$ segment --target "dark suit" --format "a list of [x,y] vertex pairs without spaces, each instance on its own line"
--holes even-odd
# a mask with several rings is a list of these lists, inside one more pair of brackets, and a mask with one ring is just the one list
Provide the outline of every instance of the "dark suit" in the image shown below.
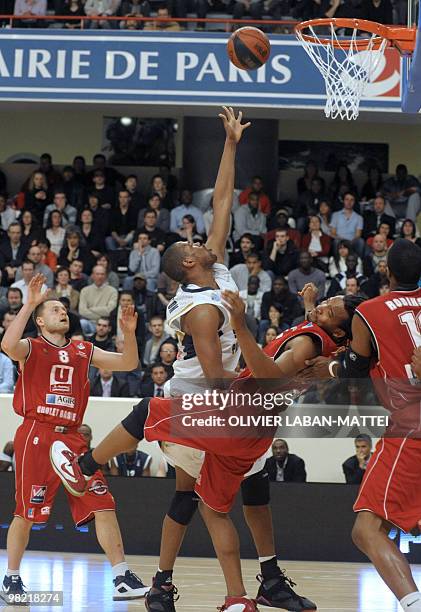
[[[306,482],[307,474],[306,473],[304,460],[294,454],[288,453],[287,458],[286,465],[284,465],[284,482]],[[274,456],[266,461],[265,467],[269,475],[269,481],[276,481],[277,469],[277,462]]]
[[[119,381],[116,377],[113,377],[111,388],[111,397],[129,397],[129,391],[127,383],[123,383]],[[95,378],[91,387],[90,395],[92,396],[103,397],[103,389],[101,379],[99,373]]]
[[[137,324],[135,332],[139,349],[143,352],[143,348],[145,344],[146,340],[146,329],[145,316],[142,310],[135,308],[138,315]],[[111,328],[111,334],[116,336],[117,332],[117,324],[118,306],[113,310],[111,311],[109,316],[110,320]]]
[[29,247],[28,243],[22,239],[18,249],[17,254],[14,260],[9,238],[0,243],[0,268],[10,265],[14,267],[19,267],[22,263],[25,257]]
[[[141,385],[140,390],[140,397],[154,397],[156,396],[155,391],[155,385],[153,382],[149,382]],[[163,390],[163,386],[162,384],[162,388]]]
[[379,225],[382,223],[387,223],[390,227],[390,235],[392,236],[395,232],[395,219],[391,216],[384,213],[380,216],[380,221],[378,224],[377,215],[374,211],[367,211],[364,215],[363,233],[362,236],[365,239],[372,235],[376,235]]
[[357,458],[354,454],[354,456],[350,457],[342,464],[342,468],[345,476],[346,484],[359,484],[361,483],[365,473],[365,470],[361,469]]

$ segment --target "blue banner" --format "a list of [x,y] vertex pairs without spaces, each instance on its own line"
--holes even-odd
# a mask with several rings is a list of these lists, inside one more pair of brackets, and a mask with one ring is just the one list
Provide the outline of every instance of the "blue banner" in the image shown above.
[[[271,36],[271,55],[266,64],[257,71],[249,72],[236,69],[229,61],[226,51],[227,34],[209,33],[204,34],[110,31],[0,30],[0,100],[66,101],[196,105],[240,104],[245,107],[306,108],[324,108],[325,99],[323,79],[297,40],[291,36]],[[361,107],[374,110],[400,110],[401,69],[400,58],[394,49],[390,49],[370,83]]]

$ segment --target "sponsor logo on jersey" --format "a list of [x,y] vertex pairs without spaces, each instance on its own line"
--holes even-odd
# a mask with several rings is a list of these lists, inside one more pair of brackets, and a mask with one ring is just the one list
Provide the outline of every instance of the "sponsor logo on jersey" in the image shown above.
[[76,355],[77,353],[77,355],[86,359],[89,357],[84,353],[80,352],[82,351],[77,351]]
[[46,403],[52,405],[56,405],[69,407],[74,408],[75,404],[75,398],[61,395],[53,394],[47,394],[46,397]]
[[167,308],[170,313],[176,309],[177,309],[178,305],[179,304],[175,301],[173,301],[168,304]]
[[28,509],[28,514],[27,512],[28,518],[33,518],[34,516],[34,510],[35,509],[32,508]]
[[41,485],[32,485],[31,488],[31,494],[30,503],[39,504],[43,504],[44,502],[45,497],[47,489],[47,486]]
[[81,350],[85,350],[86,347],[85,346],[83,343],[79,343],[77,346],[77,348]]
[[49,515],[50,513],[50,506],[45,506],[41,508],[41,515]]
[[50,378],[50,389],[51,393],[72,393],[72,381],[73,377],[74,367],[65,365],[58,364],[51,367]]
[[108,488],[106,484],[101,480],[94,480],[91,485],[88,489],[88,491],[93,493],[97,495],[104,495],[108,492]]
[[214,292],[211,295],[211,300],[214,301],[219,302],[221,301],[221,297],[220,293]]

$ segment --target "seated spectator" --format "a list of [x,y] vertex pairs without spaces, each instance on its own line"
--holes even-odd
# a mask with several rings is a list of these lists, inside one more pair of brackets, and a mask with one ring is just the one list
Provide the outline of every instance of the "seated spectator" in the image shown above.
[[127,477],[147,477],[151,476],[150,470],[152,461],[152,457],[146,453],[137,449],[137,442],[134,447],[125,453],[121,454],[114,458],[114,464],[111,468],[111,474],[114,475],[113,468],[115,466],[117,469],[117,475]]
[[38,241],[38,245],[41,251],[41,262],[48,266],[54,273],[57,266],[57,258],[56,254],[52,252],[51,248],[51,244],[47,238],[42,238]]
[[82,424],[78,429],[78,433],[80,433],[83,437],[88,450],[92,450],[92,441],[93,437],[92,434],[92,430],[90,426],[86,424]]
[[351,276],[353,277],[349,277],[346,279],[345,286],[344,295],[355,295],[363,297],[368,297],[361,291],[361,287],[360,280],[355,276]]
[[360,484],[364,476],[367,466],[372,454],[372,440],[370,436],[366,434],[359,434],[354,440],[356,452],[353,456],[348,458],[342,465],[343,473],[344,471],[345,479],[347,484]]
[[279,335],[280,331],[276,326],[270,325],[266,330],[263,341],[262,346],[262,348],[264,348],[274,340],[275,340],[278,335]]
[[[93,183],[96,184],[95,177],[98,171],[103,173],[106,185],[110,187],[114,190],[117,183],[123,185],[125,177],[112,166],[107,166],[107,160],[104,154],[98,153],[92,157],[92,165],[93,167],[91,171],[87,173],[86,178],[88,185]],[[114,3],[118,8],[120,4],[119,0],[118,3]]]
[[[173,201],[170,193],[168,190],[166,182],[161,174],[157,174],[152,177],[151,182],[149,194],[156,193],[160,196],[161,200],[161,206],[170,210],[173,208]],[[164,8],[158,10],[158,16],[165,17],[165,11],[168,16],[168,10]]]
[[[346,240],[341,240],[338,244],[337,252],[329,258],[329,276],[332,278],[341,273],[345,273],[347,267],[346,260],[349,254],[353,253],[352,247],[350,242]],[[357,273],[362,274],[362,262],[358,257]]]
[[45,209],[43,223],[43,227],[46,228],[49,217],[50,212],[54,211],[58,211],[62,214],[63,222],[63,226],[65,227],[70,224],[73,225],[76,223],[77,215],[77,209],[69,204],[67,203],[65,191],[61,189],[59,189],[54,192],[54,196],[53,203],[48,205]]
[[371,276],[374,272],[380,261],[387,262],[387,253],[388,249],[386,240],[383,235],[378,234],[373,237],[372,247],[372,252],[367,255],[366,256],[363,261],[363,272],[366,277]]
[[389,285],[389,281],[387,275],[387,261],[381,260],[377,265],[373,274],[369,277],[367,281],[364,285],[364,292],[368,298],[372,298],[377,297],[380,293],[380,287],[384,287],[385,285]]
[[100,201],[98,195],[91,193],[88,196],[88,209],[92,212],[95,226],[102,236],[108,236],[110,233],[111,215],[111,211],[109,205],[105,204],[100,206]]
[[55,286],[53,295],[58,298],[62,297],[66,297],[69,299],[70,309],[77,312],[79,300],[79,292],[74,289],[70,283],[70,270],[66,267],[59,267],[56,272],[55,277]]
[[331,223],[332,211],[330,202],[324,199],[319,202],[318,209],[318,215],[320,219],[321,223],[321,230],[325,235],[330,236],[331,232]]
[[259,278],[256,276],[249,276],[248,281],[248,285],[247,290],[243,290],[238,293],[242,297],[246,304],[246,315],[251,318],[257,321],[260,319],[261,303],[263,293],[259,290],[260,282]]
[[376,166],[372,166],[368,171],[367,176],[367,180],[363,187],[361,191],[360,200],[365,202],[368,201],[373,200],[379,195],[382,190],[383,186],[383,180],[382,175],[380,169]]
[[252,20],[258,20],[262,18],[264,7],[263,0],[235,0],[233,7],[233,12],[232,19],[242,19],[245,15],[249,14]]
[[[63,177],[61,186],[65,193],[67,202],[81,212],[85,204],[87,194],[85,185],[79,182],[76,177],[74,168],[71,166],[64,166],[62,173]],[[80,22],[76,21],[72,21],[78,29]],[[74,3],[81,0],[66,0]]]
[[269,475],[269,480],[276,482],[306,482],[307,477],[304,460],[294,454],[289,453],[289,448],[287,442],[282,439],[275,439],[272,444],[272,450],[273,456],[266,460],[265,468]]
[[382,279],[381,280],[379,283],[379,295],[384,295],[390,292],[391,291],[390,286],[390,281],[387,277]]
[[182,225],[177,232],[180,239],[187,242],[194,243],[199,242],[203,244],[203,236],[198,232],[195,220],[192,215],[187,214],[183,217],[182,221]]
[[97,259],[104,250],[104,237],[99,229],[94,222],[94,217],[93,213],[90,209],[86,209],[81,212],[79,226],[80,224],[81,237],[85,244],[85,245],[89,252],[91,257]]
[[[105,269],[106,273],[106,282],[111,286],[118,290],[120,285],[120,281],[118,273],[112,270],[111,261],[109,255],[105,254],[100,254],[96,261],[96,265],[100,265]],[[88,279],[88,284],[92,284],[92,279]]]
[[230,268],[238,264],[244,264],[248,255],[254,252],[254,243],[251,234],[247,233],[240,237],[239,245],[239,249],[234,251],[230,254],[229,265]]
[[93,268],[92,273],[93,284],[83,288],[80,293],[79,308],[79,313],[82,318],[81,323],[84,334],[89,335],[95,333],[97,319],[103,316],[107,316],[117,305],[118,294],[117,290],[106,283],[106,272],[103,267],[98,265]]
[[2,240],[0,244],[0,270],[3,270],[3,284],[11,284],[15,279],[15,275],[18,268],[22,263],[27,254],[28,246],[22,238],[22,230],[20,225],[17,221],[10,224],[7,233],[7,237]]
[[90,273],[95,262],[95,259],[86,246],[83,245],[80,230],[77,226],[71,226],[69,225],[66,230],[65,241],[58,258],[58,263],[60,266],[69,267],[74,260],[82,261],[84,266],[84,272],[88,274]]
[[184,230],[183,220],[186,215],[189,215],[193,217],[196,224],[197,232],[204,235],[205,229],[203,214],[200,209],[193,205],[193,196],[191,190],[183,190],[180,195],[180,202],[171,212],[170,228],[171,232],[178,233]]
[[[44,234],[43,230],[38,224],[36,219],[30,210],[23,210],[19,220],[22,230],[22,240],[26,241],[29,246],[36,244],[39,240],[43,238]],[[1,208],[1,202],[4,198],[0,195],[0,210]],[[15,220],[13,218],[11,222]]]
[[362,256],[364,249],[364,241],[361,237],[363,228],[363,218],[353,210],[356,200],[354,193],[346,192],[343,197],[343,209],[333,213],[331,221],[331,235],[335,240],[335,245],[338,245],[339,240],[348,240],[359,256]]
[[342,202],[344,202],[346,194],[352,193],[355,196],[357,192],[356,186],[350,170],[345,162],[340,162],[337,167],[333,180],[329,188],[329,194],[330,200],[333,204],[333,210],[336,211],[340,210]]
[[363,0],[361,10],[361,18],[367,20],[374,21],[381,24],[388,25],[393,23],[393,9],[392,5],[391,0]]
[[[132,275],[139,273],[143,275],[146,280],[147,291],[156,291],[158,277],[160,269],[160,254],[157,248],[152,247],[150,243],[150,237],[148,233],[139,233],[137,243],[133,244],[134,249],[130,252],[129,263],[129,270]],[[124,289],[132,290],[133,284],[133,277],[128,276],[125,280],[123,284]]]
[[[390,248],[394,241],[391,235],[391,229],[389,224],[385,222],[382,222],[379,227],[378,230],[378,234],[382,235],[385,239],[386,240],[387,248]],[[366,243],[367,247],[371,248],[373,243],[374,235],[371,236],[370,236],[366,239]]]
[[52,252],[58,257],[63,246],[65,241],[66,231],[63,226],[63,217],[61,212],[57,210],[52,210],[49,214],[46,226],[46,236],[50,243]]
[[301,232],[306,230],[307,221],[309,216],[317,213],[321,202],[326,200],[326,195],[324,191],[324,182],[320,177],[312,179],[310,190],[301,193],[294,207],[293,215],[297,222],[297,229]]
[[109,317],[100,317],[96,322],[96,330],[94,336],[90,339],[93,345],[103,350],[108,351],[115,352],[115,348],[113,340],[111,334],[111,325]]
[[25,205],[25,209],[31,211],[40,226],[43,225],[44,212],[50,197],[50,192],[47,180],[45,174],[39,171],[34,171],[29,180],[27,188],[24,191]]
[[135,301],[135,305],[144,315],[147,320],[151,320],[151,317],[156,313],[156,292],[148,291],[147,288],[147,282],[145,276],[141,273],[137,273],[132,277],[133,281],[133,287],[131,290]]
[[18,313],[22,306],[22,293],[20,289],[15,287],[9,287],[6,294],[5,299],[3,297],[0,303],[0,317],[1,319],[6,312],[11,312]]
[[158,229],[164,232],[168,232],[170,228],[170,212],[167,208],[163,208],[161,204],[161,196],[157,193],[152,193],[148,200],[148,208],[142,208],[139,212],[137,223],[138,228],[144,226],[144,217],[146,213],[150,210],[154,210],[157,216],[157,220],[156,225]]
[[383,187],[384,195],[391,204],[396,216],[400,218],[404,217],[410,219],[415,222],[417,214],[421,211],[420,189],[420,185],[417,179],[413,176],[408,174],[407,167],[403,164],[398,164],[396,168],[396,174],[385,181]]
[[110,370],[99,368],[98,372],[91,386],[90,395],[100,397],[128,397],[128,388],[126,384],[121,384],[117,378],[113,376],[113,372]]
[[[15,319],[17,315],[17,311],[8,311],[4,313],[0,329],[0,343],[2,339],[4,334],[8,328]],[[26,333],[23,337],[27,337]]]
[[168,378],[171,378],[174,374],[173,368],[173,364],[177,357],[177,346],[170,338],[162,343],[159,349],[159,353],[158,357],[154,363],[162,363],[166,369],[168,374]]
[[249,233],[254,236],[259,237],[266,232],[267,228],[266,223],[266,217],[259,209],[259,194],[250,191],[248,198],[247,205],[240,206],[234,213],[234,230],[233,235],[235,240],[239,240],[242,235],[246,233]]
[[[25,304],[27,300],[28,296],[28,289],[29,283],[35,274],[35,266],[33,262],[29,260],[24,260],[21,267],[22,271],[22,276],[21,280],[15,281],[10,287],[16,287],[20,289],[22,293],[22,303]],[[42,292],[47,291],[47,287],[44,283],[42,287]]]
[[319,170],[317,164],[314,160],[308,160],[305,165],[304,171],[304,175],[297,180],[297,192],[298,196],[307,191],[310,191],[313,179],[320,179],[322,182],[322,191],[325,192],[325,186],[324,181],[319,175]]
[[239,290],[247,290],[248,284],[248,280],[250,276],[258,276],[260,283],[260,290],[264,293],[271,290],[272,280],[269,274],[262,269],[262,260],[259,254],[253,253],[247,256],[245,264],[238,264],[229,270]]
[[142,384],[140,388],[140,397],[164,397],[164,385],[168,378],[168,373],[164,365],[158,362],[158,363],[153,364],[150,370],[151,381],[146,383]]
[[[124,335],[120,327],[120,323],[123,309],[128,307],[134,305],[134,298],[132,293],[128,291],[122,291],[119,295],[118,302],[118,306],[110,313],[109,318],[111,326],[111,332],[112,336],[123,337]],[[138,314],[137,324],[135,333],[138,344],[139,347],[143,349],[145,344],[145,338],[146,334],[144,313],[136,309]]]
[[282,311],[282,323],[288,327],[292,326],[295,319],[301,316],[303,312],[300,302],[296,294],[290,293],[287,282],[284,277],[274,278],[271,290],[263,295],[262,300],[261,313],[262,323],[266,320],[269,324],[269,306],[274,305],[278,311]]
[[0,472],[10,471],[14,471],[14,445],[13,441],[8,441],[5,445],[1,454],[0,452]]
[[[82,17],[86,15],[84,9],[84,5],[82,0],[64,0],[63,4],[63,8],[61,10],[61,14],[66,17]],[[63,24],[63,28],[68,29],[80,29],[82,25],[82,20],[77,20],[73,19],[66,21],[64,20]],[[63,170],[63,176],[64,174],[64,168]]]
[[[144,195],[139,191],[138,184],[138,180],[136,175],[131,174],[126,177],[124,181],[124,187],[128,192],[130,194],[132,206],[138,211],[146,207]],[[123,0],[122,7],[123,12],[126,4],[126,9],[131,3],[135,8],[135,6],[140,7],[144,4],[150,5],[146,0]],[[139,29],[143,29],[143,24],[141,24]],[[123,15],[126,15],[127,13],[122,12]],[[146,16],[143,12],[141,13]]]
[[87,177],[86,170],[86,161],[84,157],[80,155],[78,155],[73,158],[72,166],[74,173],[74,181],[83,187],[86,187],[90,182]]
[[140,229],[135,232],[134,242],[137,242],[138,236],[141,233],[145,233],[149,234],[151,246],[157,248],[161,254],[165,249],[167,240],[167,233],[157,227],[157,214],[155,210],[152,209],[148,210],[147,208],[143,217],[144,225],[140,227]]
[[74,289],[80,293],[83,288],[87,286],[88,282],[88,276],[83,273],[83,262],[79,260],[73,260],[69,267],[70,275],[70,279],[69,283]]
[[45,175],[49,187],[54,189],[57,186],[62,183],[62,178],[61,173],[57,171],[53,165],[52,156],[48,153],[43,153],[40,157],[40,164],[38,170]]
[[[288,284],[290,292],[297,294],[302,290],[305,284],[310,283],[314,283],[318,290],[318,299],[322,300],[325,295],[326,278],[324,273],[320,270],[312,266],[312,257],[308,252],[302,251],[299,256],[299,267],[291,271],[288,276]],[[299,297],[301,304],[303,299]]]
[[302,236],[301,248],[309,252],[313,259],[313,265],[325,272],[327,272],[328,266],[328,258],[331,247],[331,241],[330,237],[323,233],[321,229],[321,223],[320,218],[316,215],[312,215],[309,220],[309,231]]
[[[106,183],[106,178],[104,170],[100,169],[96,169],[94,172],[92,177],[93,187],[91,187],[89,193],[97,197],[98,199],[98,204],[100,208],[103,207],[110,209],[113,207],[115,197],[114,188]],[[86,10],[86,3],[85,5],[85,12]]]
[[358,279],[360,285],[362,285],[367,281],[366,277],[358,273],[358,258],[356,254],[350,253],[347,257],[345,261],[346,267],[345,272],[337,274],[332,280],[326,297],[332,297],[340,293],[346,289],[346,282],[348,278],[354,278]]
[[266,269],[271,271],[277,276],[286,276],[297,266],[299,257],[299,250],[291,239],[289,239],[288,231],[285,229],[276,230],[275,236],[275,240],[268,242],[266,249],[266,255],[264,263]]
[[[116,15],[120,5],[120,0],[86,0],[84,8],[86,15],[91,17],[107,17]],[[94,19],[89,22],[89,29],[109,29],[113,28],[111,21],[104,19]]]
[[386,202],[384,197],[381,195],[377,195],[374,200],[373,209],[365,211],[363,217],[364,221],[363,230],[363,238],[366,239],[371,236],[373,236],[377,233],[379,228],[382,223],[386,223],[389,225],[391,234],[395,234],[395,219],[389,215],[385,213]]
[[156,315],[151,318],[148,327],[151,337],[146,342],[145,348],[142,361],[143,361],[144,365],[150,365],[157,360],[162,343],[169,337],[164,328],[164,319],[160,316]]
[[47,11],[47,0],[15,0],[14,9],[14,15],[22,18],[13,22],[14,27],[42,27],[42,21],[37,20],[37,17],[46,15]]
[[251,192],[257,194],[259,199],[259,203],[258,207],[261,212],[266,215],[270,215],[271,211],[271,202],[268,196],[263,189],[263,182],[261,176],[254,176],[252,179],[251,185],[242,191],[239,196],[239,201],[240,205],[244,205],[248,204],[248,197]]
[[118,194],[118,205],[116,209],[112,211],[111,218],[111,235],[105,239],[107,249],[112,251],[124,248],[129,248],[132,246],[137,220],[136,210],[131,205],[131,197],[128,191],[124,190],[120,190]]
[[18,212],[7,200],[6,195],[0,193],[0,236],[2,231],[7,232],[8,227],[12,222],[16,221],[18,216]]
[[7,355],[0,351],[0,393],[13,393],[15,378],[14,366],[12,361]]
[[[27,253],[26,259],[34,263],[34,274],[43,274],[46,279],[46,283],[47,287],[52,288],[54,284],[54,276],[52,270],[46,265],[41,262],[42,256],[41,250],[38,245],[35,245],[30,247]],[[18,281],[22,279],[22,265],[16,271],[15,280]]]
[[301,244],[301,232],[295,229],[295,221],[286,208],[281,208],[276,211],[275,216],[268,220],[268,227],[272,228],[265,234],[265,245],[269,241],[274,239],[277,231],[283,229],[287,230],[289,238],[293,241],[297,248],[300,248]]
[[416,237],[416,228],[415,224],[412,219],[407,218],[409,219],[405,219],[402,225],[400,233],[400,238],[403,238],[409,240],[417,245],[421,247],[421,238]]
[[[171,15],[178,18],[183,18],[187,17],[187,13],[195,13],[199,19],[206,18],[207,12],[209,10],[215,10],[212,3],[207,0],[170,0],[168,3]],[[204,29],[205,24],[201,22],[197,24],[197,29]],[[186,24],[185,23],[181,26],[185,28]]]
[[[180,25],[175,21],[168,21],[172,16],[168,7],[166,6],[160,6],[157,11],[157,20],[145,23],[144,30],[161,31],[180,31]],[[157,190],[154,188],[155,192]],[[170,208],[170,206],[167,207]]]

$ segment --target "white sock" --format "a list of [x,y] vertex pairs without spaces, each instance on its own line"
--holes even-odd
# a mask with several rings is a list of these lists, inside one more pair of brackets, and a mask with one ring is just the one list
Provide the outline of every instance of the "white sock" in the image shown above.
[[6,576],[9,577],[13,576],[13,575],[17,576],[21,575],[20,574],[19,570],[11,570],[8,568],[6,572]]
[[115,579],[119,576],[124,576],[126,572],[129,568],[128,564],[124,561],[112,567],[113,577]]
[[400,600],[400,605],[404,611],[415,612],[421,612],[421,593],[417,591],[407,595]]
[[277,557],[275,556],[277,555],[270,555],[272,556],[260,557],[258,559],[259,563],[261,563],[269,561]]

